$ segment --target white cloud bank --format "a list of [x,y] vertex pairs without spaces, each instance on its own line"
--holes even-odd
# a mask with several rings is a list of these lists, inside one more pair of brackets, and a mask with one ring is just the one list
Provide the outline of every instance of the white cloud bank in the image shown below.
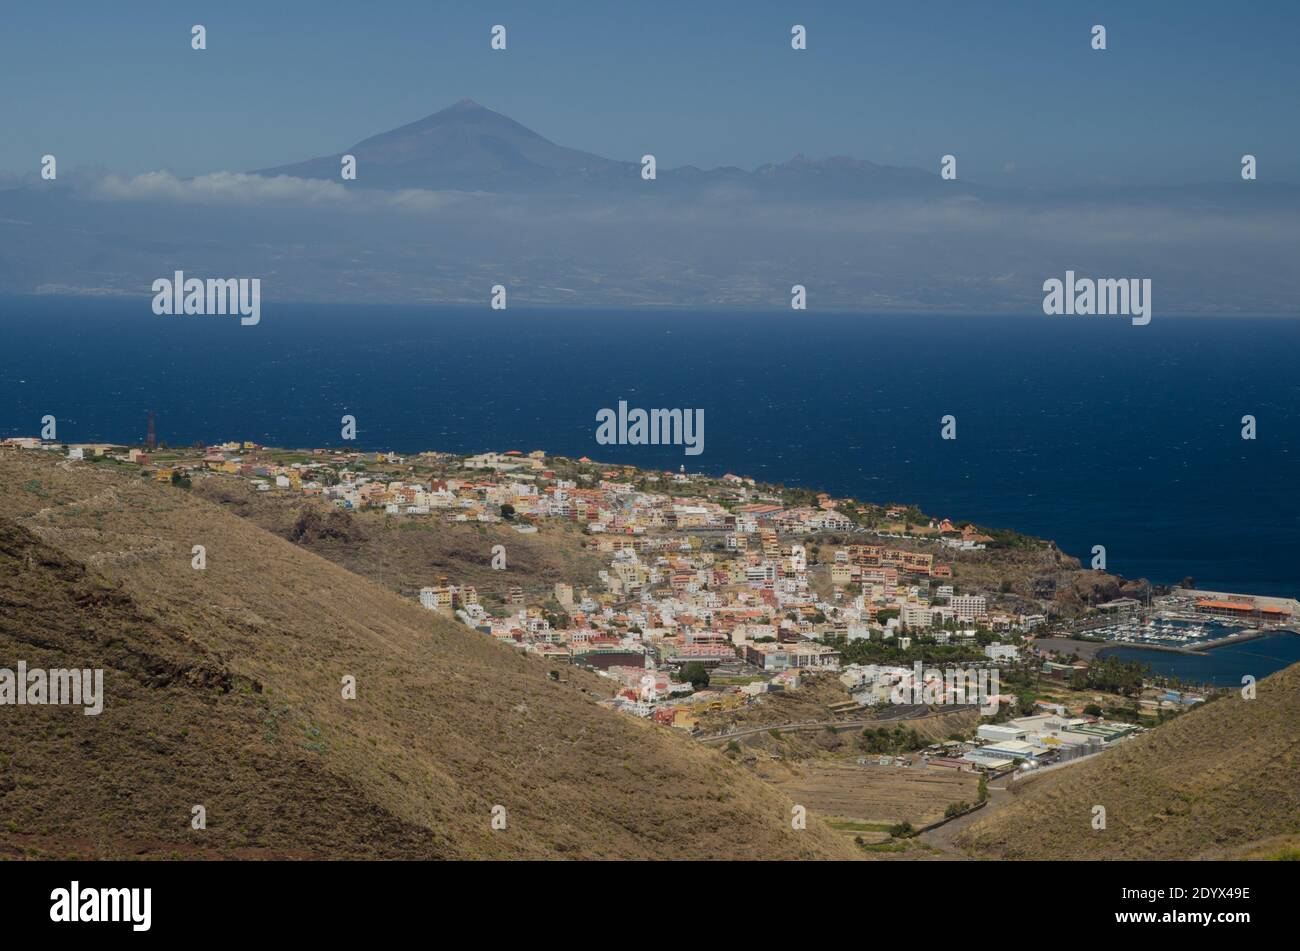
[[411,189],[394,192],[386,192],[349,188],[338,182],[282,176],[273,177],[223,171],[191,178],[179,178],[169,171],[161,170],[126,178],[111,173],[92,183],[85,192],[90,198],[102,201],[154,201],[199,204],[235,205],[261,205],[284,203],[300,206],[330,206],[363,210],[393,210],[425,213],[438,210],[466,197],[465,193]]

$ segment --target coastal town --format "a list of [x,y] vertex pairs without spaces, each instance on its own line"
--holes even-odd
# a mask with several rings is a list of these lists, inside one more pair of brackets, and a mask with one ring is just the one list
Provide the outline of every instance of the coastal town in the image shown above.
[[[129,466],[145,478],[187,490],[202,480],[239,480],[260,496],[413,523],[480,525],[530,537],[557,525],[576,528],[581,547],[604,565],[593,578],[540,585],[510,576],[510,544],[484,545],[481,560],[505,579],[499,586],[434,575],[408,594],[424,607],[550,664],[552,679],[563,679],[567,667],[587,668],[610,681],[608,707],[711,742],[778,727],[839,729],[886,718],[909,722],[937,711],[979,711],[942,741],[858,748],[889,763],[975,770],[992,776],[1064,763],[1101,750],[1206,700],[1208,691],[1184,689],[1096,656],[1099,644],[1118,642],[1182,650],[1294,625],[1300,610],[1295,601],[1176,589],[1108,600],[1067,613],[1041,591],[1042,577],[1018,586],[978,569],[998,550],[1060,556],[1049,543],[924,514],[909,506],[873,504],[761,483],[743,476],[653,471],[519,451],[461,456],[431,451],[414,455],[324,449],[278,450],[241,440],[183,449],[59,443],[34,438],[7,438],[0,450],[57,452],[71,464]],[[832,692],[819,722],[774,725],[760,714],[776,697],[830,684]]]

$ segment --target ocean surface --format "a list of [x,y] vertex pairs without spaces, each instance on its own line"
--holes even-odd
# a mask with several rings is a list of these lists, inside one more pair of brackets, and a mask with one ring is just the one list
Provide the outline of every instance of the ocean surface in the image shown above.
[[1200,653],[1188,654],[1122,646],[1102,648],[1098,656],[1149,664],[1156,673],[1179,678],[1183,683],[1224,687],[1241,686],[1243,676],[1250,675],[1259,680],[1300,660],[1300,633],[1278,632],[1253,640],[1211,649]]
[[[286,446],[340,445],[340,416],[356,415],[359,447],[403,451],[532,450],[668,469],[742,474],[875,501],[915,503],[927,512],[1051,538],[1086,563],[1093,545],[1105,545],[1109,570],[1169,584],[1191,575],[1201,587],[1289,596],[1300,594],[1300,320],[1155,316],[1145,328],[1119,318],[826,315],[795,313],[558,311],[287,304],[263,299],[260,325],[244,327],[235,318],[155,316],[146,293],[136,299],[0,298],[0,435],[37,435],[44,414],[56,416],[60,440],[136,442],[144,438],[148,409],[156,410],[158,438],[177,445],[239,438]],[[633,407],[705,409],[704,453],[687,457],[681,447],[600,446],[595,442],[596,412],[624,399]],[[957,440],[940,440],[940,417],[956,416]],[[1243,441],[1241,417],[1256,416],[1259,438]]]

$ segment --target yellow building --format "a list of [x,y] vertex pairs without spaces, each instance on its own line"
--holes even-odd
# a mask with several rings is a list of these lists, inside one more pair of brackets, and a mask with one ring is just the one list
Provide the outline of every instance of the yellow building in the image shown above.
[[683,729],[689,731],[693,731],[698,725],[698,716],[681,707],[674,709],[673,728]]

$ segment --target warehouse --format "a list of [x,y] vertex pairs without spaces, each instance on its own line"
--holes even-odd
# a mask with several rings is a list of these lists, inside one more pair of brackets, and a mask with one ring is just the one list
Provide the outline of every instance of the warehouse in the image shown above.
[[977,738],[991,742],[1014,741],[1025,741],[1027,734],[1026,729],[1007,724],[982,724],[977,729]]
[[1035,761],[1047,751],[1024,741],[1016,740],[1005,740],[984,746],[979,752],[994,756]]
[[1014,759],[990,754],[984,749],[977,749],[964,754],[962,759],[971,763],[980,768],[997,772],[1014,766]]

